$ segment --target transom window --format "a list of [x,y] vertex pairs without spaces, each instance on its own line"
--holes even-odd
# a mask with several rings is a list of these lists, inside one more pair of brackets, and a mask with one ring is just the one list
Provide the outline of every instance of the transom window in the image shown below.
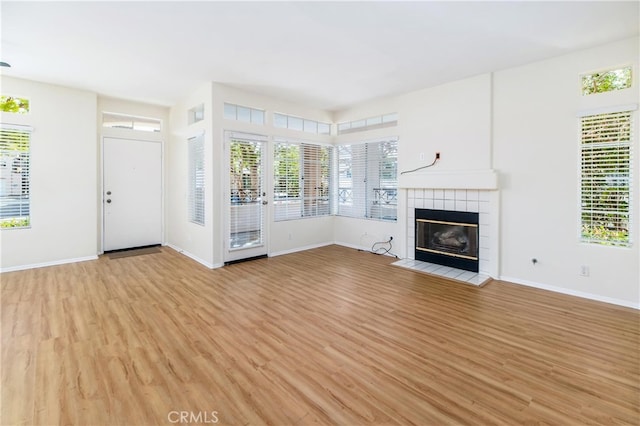
[[398,113],[389,113],[383,115],[339,123],[338,126],[338,134],[344,134],[375,129],[380,128],[396,126],[398,119]]
[[29,113],[30,109],[30,103],[29,99],[21,97],[9,96],[2,95],[0,98],[0,111],[4,112],[20,114],[25,114]]
[[148,132],[161,132],[161,120],[153,118],[141,117],[122,114],[105,112],[103,115],[103,127],[108,128],[114,128]]
[[582,95],[588,95],[630,88],[632,84],[632,70],[631,66],[590,74],[582,75]]
[[228,120],[232,120],[244,122],[261,125],[264,125],[265,119],[265,111],[260,109],[254,108],[233,104],[228,103],[224,103],[224,118]]
[[331,124],[314,120],[307,119],[295,116],[278,113],[273,113],[274,121],[274,127],[283,128],[317,134],[328,135],[331,133]]

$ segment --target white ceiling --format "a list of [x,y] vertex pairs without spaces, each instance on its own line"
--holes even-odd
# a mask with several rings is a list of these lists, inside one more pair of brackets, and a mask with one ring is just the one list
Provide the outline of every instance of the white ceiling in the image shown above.
[[639,2],[576,2],[361,2],[174,2],[160,1],[126,2],[15,2],[2,0],[1,5],[2,41],[0,60],[11,63],[12,67],[2,69],[2,74],[90,90],[104,95],[170,106],[206,81],[221,82],[327,110],[337,110],[374,98],[407,92],[483,73],[506,68],[637,35],[639,31]]

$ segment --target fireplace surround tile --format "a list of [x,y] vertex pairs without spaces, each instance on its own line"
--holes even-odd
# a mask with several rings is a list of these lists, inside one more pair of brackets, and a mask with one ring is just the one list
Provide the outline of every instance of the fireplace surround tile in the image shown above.
[[[492,199],[492,190],[466,188],[458,189],[416,188],[406,189],[407,203],[407,220],[406,224],[407,238],[407,255],[408,259],[414,260],[415,234],[415,208],[421,208],[441,210],[454,210],[479,213],[479,274],[486,278],[490,276],[489,271],[493,270],[490,257],[497,248],[490,245],[496,242],[491,236],[492,230],[492,216],[493,212]],[[478,281],[482,283],[483,279]]]
[[465,200],[460,200],[456,199],[455,202],[454,210],[466,212],[467,211],[467,201]]

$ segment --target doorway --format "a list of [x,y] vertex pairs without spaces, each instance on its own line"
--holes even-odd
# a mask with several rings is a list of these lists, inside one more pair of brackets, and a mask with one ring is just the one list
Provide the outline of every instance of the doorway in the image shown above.
[[225,145],[228,168],[227,206],[225,263],[250,258],[266,256],[267,251],[265,226],[268,200],[265,184],[267,138],[263,136],[232,132],[225,132]]

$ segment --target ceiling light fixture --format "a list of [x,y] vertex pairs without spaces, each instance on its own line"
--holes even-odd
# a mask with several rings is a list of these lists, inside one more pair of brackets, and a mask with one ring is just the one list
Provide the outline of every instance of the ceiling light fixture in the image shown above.
[[3,67],[10,67],[12,66],[8,63],[4,62],[0,62],[0,66]]

